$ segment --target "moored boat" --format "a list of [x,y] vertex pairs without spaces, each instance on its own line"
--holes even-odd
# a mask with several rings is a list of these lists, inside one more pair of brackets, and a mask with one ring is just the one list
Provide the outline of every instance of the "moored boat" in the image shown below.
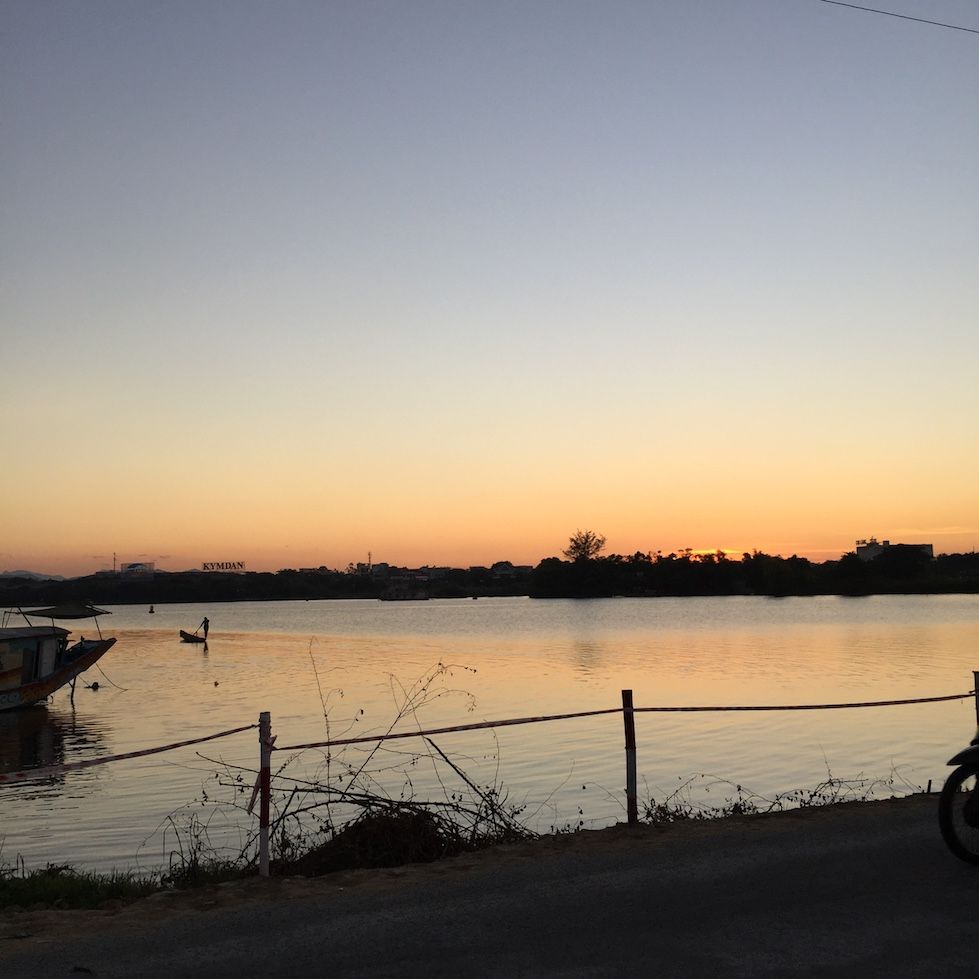
[[[116,642],[115,638],[102,636],[96,617],[109,612],[87,605],[64,605],[35,610],[9,609],[4,613],[0,636],[0,711],[32,705],[44,700],[66,684],[72,684],[72,695],[76,677],[95,664]],[[92,618],[99,638],[86,638],[80,635],[77,641],[70,643],[71,630],[54,625],[54,620]],[[9,626],[8,622],[13,615],[22,617],[25,625]],[[50,619],[51,625],[35,625],[31,619]]]

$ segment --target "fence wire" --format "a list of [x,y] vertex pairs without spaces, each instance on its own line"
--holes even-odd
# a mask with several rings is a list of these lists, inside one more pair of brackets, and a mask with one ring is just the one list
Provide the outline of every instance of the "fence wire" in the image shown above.
[[[486,729],[623,713],[623,706],[609,709],[488,721],[430,729],[387,733],[283,746],[273,745],[273,751],[292,751],[319,748],[328,748],[356,744]],[[975,690],[966,693],[933,697],[859,702],[793,705],[680,706],[632,707],[633,713],[769,711],[794,711],[864,708],[956,701],[974,697]]]

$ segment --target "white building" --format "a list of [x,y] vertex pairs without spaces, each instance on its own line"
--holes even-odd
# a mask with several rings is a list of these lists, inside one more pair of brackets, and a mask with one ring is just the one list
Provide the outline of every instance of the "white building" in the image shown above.
[[933,544],[892,544],[888,539],[878,542],[875,537],[870,538],[856,541],[856,553],[858,557],[865,561],[873,560],[887,549],[893,546],[910,547],[918,549],[925,553],[930,558],[934,557]]

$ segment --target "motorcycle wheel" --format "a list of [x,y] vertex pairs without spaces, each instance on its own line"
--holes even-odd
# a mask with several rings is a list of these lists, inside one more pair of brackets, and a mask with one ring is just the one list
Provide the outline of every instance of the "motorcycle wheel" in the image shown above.
[[942,836],[951,853],[967,863],[979,865],[979,768],[972,766],[962,766],[952,772],[944,784],[939,801],[939,824]]

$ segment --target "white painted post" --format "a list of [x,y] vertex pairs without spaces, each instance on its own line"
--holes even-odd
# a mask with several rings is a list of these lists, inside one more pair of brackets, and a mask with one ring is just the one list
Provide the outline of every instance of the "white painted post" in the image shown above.
[[259,729],[260,751],[260,767],[259,780],[260,802],[259,857],[259,872],[262,877],[269,877],[269,836],[270,814],[270,773],[272,742],[270,712],[260,712]]
[[626,769],[627,822],[631,825],[638,824],[637,787],[636,751],[634,712],[633,703],[633,693],[631,689],[622,691],[622,705],[625,735]]

